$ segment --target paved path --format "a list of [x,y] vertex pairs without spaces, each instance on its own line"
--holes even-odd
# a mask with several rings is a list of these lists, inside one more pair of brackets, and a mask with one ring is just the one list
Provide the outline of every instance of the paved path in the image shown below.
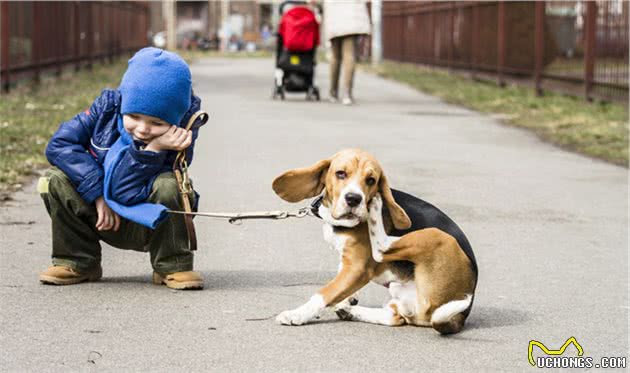
[[[239,227],[211,219],[197,220],[200,244],[195,266],[206,276],[206,290],[199,292],[175,292],[151,285],[148,255],[104,247],[103,262],[105,277],[101,282],[69,287],[51,287],[39,285],[36,275],[50,263],[50,221],[33,186],[15,195],[15,201],[0,209],[0,305],[1,371],[107,370],[112,371],[417,371],[528,370],[527,347],[531,338],[557,349],[570,336],[576,336],[587,356],[620,356],[628,353],[628,263],[627,170],[567,152],[544,143],[526,131],[503,126],[491,117],[450,105],[390,81],[359,73],[356,80],[358,105],[353,107],[304,101],[302,96],[289,98],[286,102],[271,101],[272,61],[263,59],[210,59],[194,64],[195,89],[212,118],[199,139],[192,171],[205,210],[257,210],[299,207],[279,200],[269,186],[274,177],[290,167],[306,166],[345,147],[360,147],[371,151],[382,163],[392,185],[427,199],[446,211],[468,235],[478,258],[480,275],[475,305],[462,334],[443,338],[430,329],[411,327],[394,328],[340,321],[330,312],[315,324],[301,327],[286,327],[275,324],[271,316],[300,304],[335,274],[337,257],[323,242],[320,221],[310,218],[280,222],[247,222]],[[360,295],[363,305],[379,306],[386,301],[386,291],[370,284]],[[320,66],[322,92],[326,92],[324,67]]]

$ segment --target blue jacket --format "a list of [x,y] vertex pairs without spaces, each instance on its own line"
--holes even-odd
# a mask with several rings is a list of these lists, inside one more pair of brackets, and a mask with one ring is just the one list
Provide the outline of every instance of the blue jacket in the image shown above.
[[[103,195],[104,172],[103,165],[107,152],[120,136],[117,120],[121,102],[121,93],[117,90],[105,89],[89,109],[66,122],[62,123],[46,147],[46,155],[49,162],[63,171],[70,179],[80,195],[88,204]],[[162,172],[171,171],[177,152],[173,151],[152,152],[139,150],[140,143],[135,142],[122,152],[119,165],[112,176],[112,198],[123,205],[132,205],[146,201],[151,191],[154,180]],[[192,94],[189,109],[180,122],[179,127],[186,125],[191,115],[200,109],[201,100]],[[194,146],[198,135],[199,123],[195,123],[193,127],[192,145],[186,150],[188,164],[192,162]]]

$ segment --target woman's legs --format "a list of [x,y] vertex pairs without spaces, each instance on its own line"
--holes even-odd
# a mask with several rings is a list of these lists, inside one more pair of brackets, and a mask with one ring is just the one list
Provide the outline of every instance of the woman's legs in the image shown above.
[[332,58],[330,62],[330,89],[329,94],[331,99],[338,99],[338,90],[340,70],[341,64],[342,52],[341,50],[343,37],[331,38],[331,46]]
[[356,35],[343,36],[341,42],[341,49],[343,69],[343,91],[342,97],[344,104],[351,104],[353,99],[352,91],[353,87],[353,82],[356,65],[356,58],[355,54],[356,46]]

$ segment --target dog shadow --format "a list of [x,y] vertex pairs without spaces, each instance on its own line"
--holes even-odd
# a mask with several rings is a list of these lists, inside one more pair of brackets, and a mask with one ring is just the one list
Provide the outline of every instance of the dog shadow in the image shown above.
[[505,308],[490,306],[477,306],[473,305],[472,311],[465,324],[465,330],[488,329],[517,326],[528,322],[532,319],[532,315],[528,312],[519,309]]

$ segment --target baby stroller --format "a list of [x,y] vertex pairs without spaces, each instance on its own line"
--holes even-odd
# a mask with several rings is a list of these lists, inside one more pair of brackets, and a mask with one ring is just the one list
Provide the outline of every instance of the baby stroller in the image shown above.
[[276,65],[273,94],[272,98],[280,97],[284,101],[286,92],[306,92],[307,100],[320,100],[319,90],[314,84],[316,49],[319,42],[319,25],[312,10],[305,6],[306,1],[285,1],[280,6],[281,21],[278,28],[276,56]]

